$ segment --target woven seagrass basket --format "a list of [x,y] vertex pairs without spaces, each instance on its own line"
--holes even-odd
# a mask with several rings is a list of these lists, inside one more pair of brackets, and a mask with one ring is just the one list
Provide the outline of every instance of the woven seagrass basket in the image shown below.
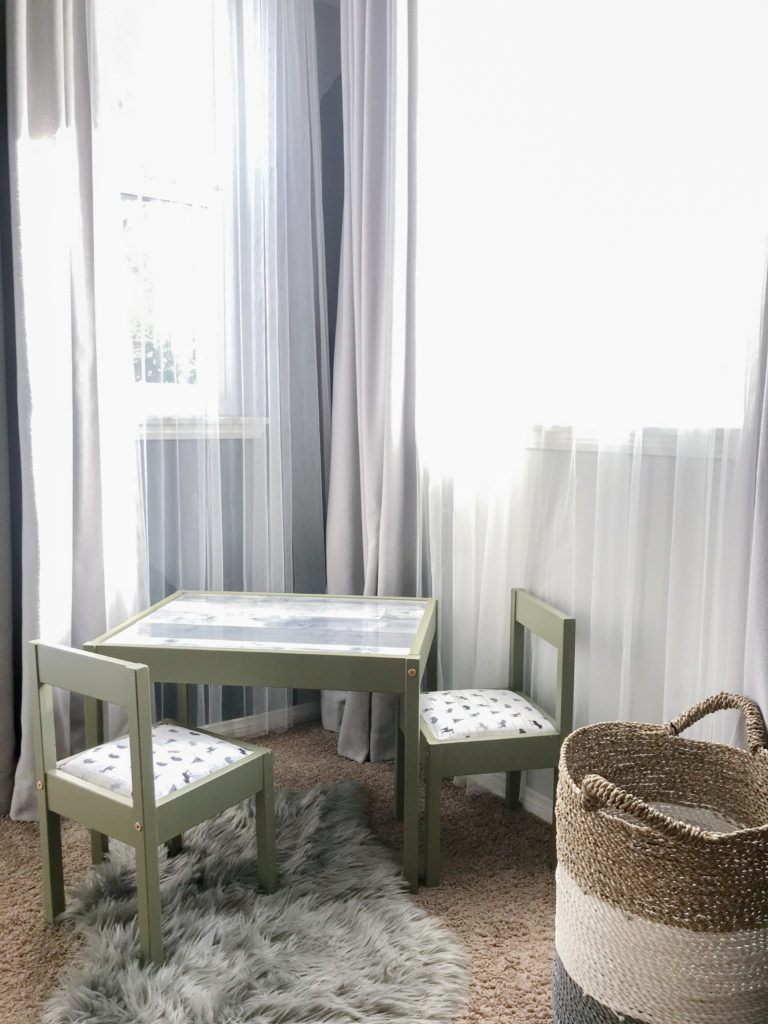
[[[562,746],[556,808],[558,865],[557,874],[556,949],[553,980],[554,1022],[562,1024],[768,1024],[768,755],[765,723],[759,707],[746,697],[723,693],[706,699],[665,726],[620,722],[587,726],[572,733]],[[748,750],[680,737],[679,733],[706,715],[725,708],[739,708],[746,721]]]

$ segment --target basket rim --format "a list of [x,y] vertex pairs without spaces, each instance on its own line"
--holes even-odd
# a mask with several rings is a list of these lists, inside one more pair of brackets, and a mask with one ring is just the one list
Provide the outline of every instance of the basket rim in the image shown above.
[[[676,746],[684,745],[690,748],[696,747],[706,750],[728,752],[728,756],[735,756],[764,769],[768,774],[768,747],[754,754],[746,749],[729,744],[669,733],[663,724],[618,720],[616,721],[603,721],[582,726],[572,731],[562,742],[561,751],[563,755],[573,744],[573,740],[593,731],[607,732],[618,727],[641,734],[652,734],[669,741]],[[761,757],[765,759],[764,764],[760,764]]]
[[[669,823],[670,831],[666,836],[685,842],[700,840],[709,844],[726,844],[753,838],[762,838],[768,836],[768,822],[760,826],[738,829],[728,832],[714,832],[692,824],[684,823],[661,812],[656,812]],[[591,812],[582,807],[585,814],[597,813],[603,818],[620,827],[649,835],[660,836],[661,830],[629,816],[619,817],[615,814],[611,814],[609,808],[600,807]],[[570,789],[574,797],[581,803],[583,791],[570,776],[561,771],[560,778]]]
[[[603,819],[622,827],[650,835],[663,835],[684,842],[702,842],[708,844],[727,845],[752,840],[763,840],[768,834],[768,821],[761,825],[736,829],[728,832],[714,832],[672,817],[654,808],[641,798],[637,797],[638,803],[649,810],[658,821],[657,825],[645,823],[628,812],[620,818],[607,806],[599,806],[589,809],[583,805],[585,794],[583,788],[575,782],[568,768],[568,749],[572,744],[572,740],[594,730],[606,731],[616,727],[646,735],[650,734],[667,739],[673,744],[673,749],[683,744],[689,748],[696,747],[708,750],[728,751],[728,757],[736,757],[765,772],[768,778],[768,748],[761,748],[756,754],[732,745],[699,740],[669,733],[663,725],[640,722],[610,721],[587,725],[575,730],[562,742],[559,772],[561,781],[570,789],[572,796],[580,802],[585,813],[599,813]],[[594,769],[584,775],[599,774],[599,770]]]
[[562,744],[568,743],[572,738],[593,730],[605,731],[614,728],[630,729],[640,732],[652,732],[661,734],[677,741],[692,743],[702,743],[708,746],[721,747],[742,753],[749,754],[749,750],[729,744],[719,743],[715,741],[697,739],[681,734],[670,733],[664,724],[630,720],[602,720],[597,722],[586,724],[572,730],[564,740]]

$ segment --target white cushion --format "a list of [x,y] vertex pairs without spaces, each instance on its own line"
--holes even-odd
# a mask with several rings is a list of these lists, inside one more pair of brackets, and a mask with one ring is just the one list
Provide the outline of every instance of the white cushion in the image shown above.
[[510,690],[494,689],[473,689],[469,690],[449,690],[424,693],[420,695],[420,708],[422,720],[436,739],[453,739],[492,735],[517,735],[554,733],[556,729],[552,721],[539,710],[531,705],[524,695]]
[[[155,798],[159,799],[246,756],[250,751],[228,741],[191,730],[172,722],[162,722],[152,728],[152,738],[154,769]],[[132,792],[131,763],[128,736],[122,736],[116,739],[89,749],[58,762],[57,769],[115,792],[130,796]]]

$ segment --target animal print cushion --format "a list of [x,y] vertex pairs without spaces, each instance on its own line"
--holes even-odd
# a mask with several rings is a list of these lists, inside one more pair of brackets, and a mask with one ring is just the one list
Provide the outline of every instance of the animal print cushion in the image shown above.
[[[250,751],[228,741],[191,730],[172,722],[161,722],[152,728],[155,798],[159,799],[246,756]],[[89,749],[58,762],[57,769],[115,792],[130,796],[132,792],[131,763],[128,736],[122,737]]]
[[538,709],[532,706],[522,694],[513,691],[496,689],[473,689],[469,690],[451,690],[423,693],[420,697],[420,708],[422,720],[437,739],[454,739],[485,735],[512,735],[552,733],[556,731],[553,722]]

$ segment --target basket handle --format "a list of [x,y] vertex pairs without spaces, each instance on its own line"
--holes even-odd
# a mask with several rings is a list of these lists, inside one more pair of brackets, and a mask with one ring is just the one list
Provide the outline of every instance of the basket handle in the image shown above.
[[704,717],[718,710],[733,709],[741,711],[745,717],[748,749],[750,754],[754,755],[768,747],[768,739],[765,722],[759,706],[749,698],[744,696],[725,692],[721,692],[705,699],[663,726],[669,735],[675,736]]
[[639,821],[669,835],[687,838],[700,835],[702,830],[694,825],[671,818],[597,774],[588,774],[581,781],[581,802],[585,810],[596,811],[602,808],[609,808],[630,815]]

